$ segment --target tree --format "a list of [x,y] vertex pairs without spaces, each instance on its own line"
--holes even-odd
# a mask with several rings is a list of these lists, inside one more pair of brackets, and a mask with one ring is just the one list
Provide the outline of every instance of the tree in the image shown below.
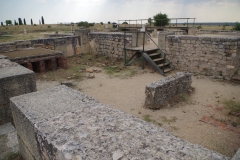
[[236,22],[234,26],[233,25],[233,30],[237,30],[240,31],[240,23]]
[[44,21],[43,15],[41,19],[42,19],[42,24],[44,25],[45,24]]
[[110,24],[110,21],[108,21],[108,24]]
[[170,20],[169,18],[168,20],[168,15],[166,14],[162,14],[161,12],[157,14],[153,17],[155,22],[154,23],[155,26],[165,26],[169,24]]
[[121,23],[124,24],[128,24],[128,22],[124,21],[126,22]]
[[24,25],[26,25],[26,22],[24,17]]
[[103,25],[103,22],[100,22],[101,25]]
[[11,25],[12,23],[12,21],[11,20],[7,20],[5,21],[6,25]]
[[31,18],[31,25],[33,25],[33,22]]
[[148,18],[148,22],[150,25],[151,27],[152,23],[152,19],[150,18]]
[[20,23],[17,24],[22,25],[23,25],[22,20],[21,18],[18,18],[18,22]]
[[3,26],[3,22],[1,22],[1,26]]
[[78,28],[79,27],[83,26],[81,27],[85,27],[88,28],[90,26],[88,22],[86,20],[85,22],[81,21],[82,22],[77,23]]
[[14,21],[14,25],[17,25],[17,23],[15,19]]
[[41,25],[41,21],[39,19],[39,25]]

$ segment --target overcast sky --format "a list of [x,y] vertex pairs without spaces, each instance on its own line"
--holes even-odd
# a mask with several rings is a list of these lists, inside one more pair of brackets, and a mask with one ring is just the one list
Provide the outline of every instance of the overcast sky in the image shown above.
[[115,22],[122,19],[143,19],[151,17],[160,12],[167,14],[169,18],[197,18],[195,22],[240,22],[240,0],[0,0],[0,21],[11,20],[16,20],[19,18],[25,18],[27,23],[29,24],[32,17],[34,23],[38,23],[42,15],[45,20],[45,24],[51,24],[61,22],[75,22],[84,21],[100,23],[101,22],[107,23],[108,21]]

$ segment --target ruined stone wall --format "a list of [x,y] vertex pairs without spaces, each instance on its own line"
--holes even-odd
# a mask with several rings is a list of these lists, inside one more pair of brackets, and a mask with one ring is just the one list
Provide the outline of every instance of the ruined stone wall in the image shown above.
[[38,48],[43,48],[47,49],[56,50],[63,52],[64,56],[71,56],[75,54],[79,54],[80,52],[80,42],[79,44],[80,39],[79,36],[67,36],[65,37],[61,37],[47,38],[37,39],[22,41],[17,41],[6,43],[0,43],[0,53],[12,51],[22,48],[27,48],[31,47]]
[[159,127],[129,115],[121,111],[115,110],[80,92],[62,85],[53,88],[11,98],[11,105],[18,135],[21,153],[26,160],[31,159],[55,159],[59,160],[76,159],[92,160],[96,159],[103,160],[147,159],[161,159],[165,160],[176,159],[193,160],[197,159],[222,160],[228,160],[229,158],[198,145],[190,143],[181,139],[175,137],[165,130]]
[[185,35],[179,36],[175,35],[167,35],[166,38],[166,53],[167,57],[177,69],[211,76],[211,75],[229,78],[235,74],[238,69],[240,65],[240,37],[226,36],[189,36]]
[[16,63],[12,62],[7,59],[0,59],[0,125],[9,122],[13,122],[11,109],[10,108],[10,98],[16,96],[36,91],[36,85],[35,76],[34,72],[31,71],[21,66]]
[[159,109],[161,108],[169,102],[172,98],[178,94],[182,93],[190,89],[191,89],[191,82],[192,84],[191,74],[187,72],[179,72],[175,74],[174,74],[159,80],[155,82],[149,83],[151,84],[146,85],[145,92],[146,96],[145,103],[144,107],[154,109]]
[[[88,36],[90,42],[91,50],[94,54],[98,54],[103,55],[109,57],[119,58],[123,58],[124,40],[124,33],[120,32],[106,32],[108,33],[102,32],[90,32]],[[132,46],[132,34],[126,33],[125,42],[126,40],[126,47],[128,47]]]

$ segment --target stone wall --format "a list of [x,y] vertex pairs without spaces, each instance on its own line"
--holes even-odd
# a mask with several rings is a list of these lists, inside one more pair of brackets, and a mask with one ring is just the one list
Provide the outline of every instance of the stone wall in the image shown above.
[[190,72],[204,74],[204,75],[220,77],[224,77],[228,79],[236,73],[239,68],[240,64],[240,37],[223,35],[219,36],[215,36],[211,35],[207,36],[191,36],[183,35],[179,36],[175,35],[168,35],[165,42],[166,44],[166,50],[165,50],[167,57],[177,69]]
[[159,109],[161,108],[169,102],[172,98],[178,94],[182,93],[190,89],[191,89],[191,85],[192,81],[191,78],[191,74],[187,72],[179,72],[175,74],[174,74],[159,80],[160,81],[153,82],[147,85],[146,84],[145,93],[146,95],[145,102],[144,106],[147,108],[154,109]]
[[229,158],[198,145],[193,144],[175,137],[163,129],[127,114],[121,111],[115,110],[80,92],[62,85],[49,89],[11,98],[11,105],[18,135],[21,153],[26,160],[31,159],[57,159],[61,160],[74,159],[79,159],[90,160],[97,159],[104,160],[111,159],[115,160],[140,159],[165,159],[163,160],[175,159],[194,160],[192,159],[227,160]]
[[31,71],[17,64],[12,62],[7,59],[0,59],[0,125],[9,122],[13,122],[12,117],[12,115],[10,107],[10,98],[16,96],[36,91],[36,85],[35,76],[34,72]]
[[[120,32],[90,32],[88,36],[90,42],[91,50],[94,54],[100,54],[109,57],[119,58],[123,58],[124,40],[124,33]],[[132,46],[132,34],[126,33],[125,42],[126,40],[126,47],[128,47]]]
[[79,54],[81,49],[80,44],[80,40],[79,36],[64,36],[66,37],[61,37],[45,38],[29,40],[21,41],[17,41],[4,43],[0,43],[0,53],[12,51],[24,48],[34,47],[35,48],[43,48],[47,49],[56,50],[63,52],[64,56],[71,56],[75,54]]

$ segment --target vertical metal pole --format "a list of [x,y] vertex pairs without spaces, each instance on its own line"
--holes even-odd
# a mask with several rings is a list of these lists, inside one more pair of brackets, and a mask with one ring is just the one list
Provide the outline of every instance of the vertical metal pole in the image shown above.
[[144,48],[145,36],[145,30],[143,33],[143,51],[144,53]]
[[138,31],[135,33],[137,33],[136,42],[136,47],[138,47]]
[[125,36],[126,32],[125,34],[126,31],[124,31],[124,66],[126,66],[126,53],[125,42],[125,38],[126,34]]

